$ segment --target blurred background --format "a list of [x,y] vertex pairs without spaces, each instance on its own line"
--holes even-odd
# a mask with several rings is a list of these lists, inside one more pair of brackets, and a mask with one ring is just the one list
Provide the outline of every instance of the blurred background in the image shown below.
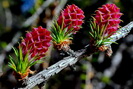
[[[89,22],[90,18],[94,13],[97,8],[102,6],[103,4],[110,3],[115,3],[120,9],[123,14],[124,15],[120,18],[124,21],[121,23],[121,27],[127,24],[131,21],[133,20],[133,0],[0,0],[0,89],[11,89],[17,85],[16,81],[12,73],[13,72],[8,66],[8,62],[9,60],[8,55],[10,55],[14,56],[13,49],[12,51],[12,46],[16,47],[18,46],[18,42],[20,42],[20,37],[25,36],[26,31],[30,31],[33,27],[41,26],[45,28],[50,29],[51,26],[54,19],[55,20],[58,16],[60,11],[67,5],[71,4],[75,4],[83,10],[85,14],[85,17],[83,27],[78,33],[73,36],[74,38],[73,43],[70,47],[75,51],[85,47],[84,46],[88,44],[89,44]],[[78,62],[74,67],[75,68],[69,68],[69,67],[65,69],[58,74],[50,78],[50,79],[45,86],[44,89],[133,89],[133,29],[129,34],[129,35],[124,38],[119,40],[117,44],[112,44],[113,54],[110,58],[106,56],[104,52],[96,53],[93,55],[89,57],[83,59]],[[37,71],[38,72],[62,59],[63,57],[68,56],[61,53],[51,47],[45,60],[43,61],[46,61],[42,64],[35,65],[32,69]],[[37,87],[33,88],[37,89]]]

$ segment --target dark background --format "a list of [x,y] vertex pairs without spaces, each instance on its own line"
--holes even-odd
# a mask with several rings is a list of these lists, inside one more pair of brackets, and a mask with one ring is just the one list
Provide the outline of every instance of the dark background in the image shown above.
[[[68,67],[50,79],[47,83],[44,89],[133,89],[133,29],[129,34],[129,35],[124,38],[119,40],[117,44],[112,44],[113,54],[110,58],[105,56],[105,53],[95,53],[93,56],[85,58],[79,61],[75,66],[76,70],[73,69]],[[17,47],[18,45],[17,43],[21,41],[20,37],[22,36],[24,37],[27,30],[29,30],[29,31],[34,27],[40,26],[48,28],[49,24],[48,23],[56,16],[55,11],[56,13],[56,8],[59,4],[60,0],[56,0],[46,8],[43,11],[33,23],[27,26],[23,26],[23,23],[31,17],[37,10],[42,4],[46,2],[46,0],[0,0],[0,77],[0,89],[12,89],[15,85],[16,87],[16,81],[13,75],[12,76],[12,71],[8,66],[8,55],[10,55],[14,56],[13,49],[12,51],[11,46]],[[85,45],[89,44],[89,22],[90,18],[94,13],[97,8],[102,6],[104,4],[109,3],[113,3],[117,5],[120,9],[123,14],[121,18],[123,22],[119,25],[124,26],[133,20],[133,0],[68,0],[65,4],[65,6],[71,4],[75,4],[83,10],[85,14],[85,17],[83,27],[78,33],[73,36],[73,43],[70,47],[74,50],[78,50],[82,48],[84,48]],[[67,55],[60,54],[56,49],[52,49],[49,53],[50,53],[47,58],[43,64],[34,66],[32,69],[37,69],[37,71],[41,71],[44,67],[48,67],[48,65],[51,65],[62,59],[62,58]]]

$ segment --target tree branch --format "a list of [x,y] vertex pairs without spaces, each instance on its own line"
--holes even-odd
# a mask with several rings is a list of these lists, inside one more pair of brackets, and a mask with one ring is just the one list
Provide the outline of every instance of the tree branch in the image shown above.
[[[80,59],[82,58],[80,57],[84,57],[83,56],[86,52],[88,47],[90,49],[89,47],[91,46],[86,47],[86,48],[79,51],[73,52],[72,50],[72,54],[75,54],[64,58],[60,61],[51,66],[46,69],[45,69],[42,71],[31,77],[28,78],[30,79],[26,79],[28,80],[24,82],[26,86],[22,88],[23,87],[17,89],[30,89],[39,84],[43,82],[45,82],[52,76],[53,76],[58,73],[65,68],[69,66],[73,65]],[[113,35],[109,38],[112,38],[113,43],[114,42],[118,40],[123,37],[124,37],[130,32],[133,27],[133,22],[130,22],[130,23],[123,27],[119,29],[116,33],[116,34]],[[91,54],[87,54],[89,55],[94,54],[89,52]]]
[[[111,43],[110,44],[113,42],[115,42],[121,38],[123,38],[130,32],[133,27],[133,21],[132,21],[125,26],[119,29],[116,33],[117,34],[112,35],[109,39],[111,39]],[[108,43],[108,45],[109,45],[109,44]]]
[[85,50],[81,50],[79,53],[79,51],[75,52],[77,54],[74,56],[69,56],[64,58],[60,61],[51,66],[46,69],[45,69],[37,74],[29,78],[26,82],[26,84],[27,86],[23,88],[18,88],[21,89],[30,89],[39,84],[45,81],[46,81],[52,76],[58,73],[65,68],[72,65],[76,63],[85,52],[87,50],[83,49]]

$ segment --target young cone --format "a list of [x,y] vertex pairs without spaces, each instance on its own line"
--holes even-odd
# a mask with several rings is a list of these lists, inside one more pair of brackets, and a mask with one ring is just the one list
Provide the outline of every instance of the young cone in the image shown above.
[[29,73],[33,73],[34,72],[30,70],[30,67],[38,63],[42,63],[41,57],[42,58],[44,58],[45,55],[48,49],[48,48],[50,45],[51,38],[50,33],[47,29],[43,28],[41,26],[37,28],[33,28],[31,32],[27,32],[26,37],[23,39],[22,40],[21,44],[19,44],[19,50],[18,50],[14,48],[13,47],[16,57],[16,59],[15,59],[10,56],[9,55],[10,59],[9,66],[10,67],[15,71],[13,73],[16,79],[18,80],[22,80],[28,77]]
[[56,21],[52,29],[52,34],[54,46],[60,50],[65,48],[65,49],[69,49],[69,45],[72,43],[71,40],[71,38],[72,40],[71,35],[74,34],[80,29],[83,22],[83,20],[85,16],[84,17],[84,12],[78,7],[76,5],[72,4],[73,5],[68,5],[61,13],[61,14],[58,19],[57,22]]
[[44,57],[47,51],[49,46],[50,46],[50,42],[52,38],[51,39],[50,33],[47,29],[41,27],[41,26],[37,28],[33,28],[31,32],[27,32],[26,37],[27,38],[23,39],[21,45],[23,54],[26,55],[29,50],[30,56],[30,58],[35,57],[33,56],[37,55],[40,57],[36,60],[38,60],[43,57]]
[[[99,9],[95,11],[95,15],[96,16],[92,17],[91,25],[90,23],[91,30],[90,32],[91,44],[94,44],[92,45],[98,47],[102,46],[102,49],[104,45],[108,44],[109,41],[110,43],[110,39],[108,39],[111,35],[115,34],[115,33],[120,26],[119,25],[121,21],[120,18],[122,14],[121,12],[120,14],[120,9],[114,4],[106,4],[102,6],[103,7],[97,8]],[[104,47],[106,51],[107,48],[108,47]]]

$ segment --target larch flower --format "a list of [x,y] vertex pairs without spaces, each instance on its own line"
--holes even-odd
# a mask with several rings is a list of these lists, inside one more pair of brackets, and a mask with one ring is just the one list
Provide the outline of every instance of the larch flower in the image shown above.
[[13,57],[9,56],[10,61],[9,63],[9,67],[11,67],[14,71],[13,73],[16,79],[18,80],[22,80],[27,78],[29,74],[33,73],[34,72],[30,70],[30,67],[38,63],[42,63],[44,61],[40,60],[45,56],[49,46],[50,46],[50,44],[51,38],[50,33],[47,29],[43,28],[41,26],[37,28],[33,28],[32,31],[28,32],[27,32],[26,36],[19,45],[18,50],[14,48],[13,47],[14,51],[14,52],[16,56],[15,60]]
[[97,8],[99,9],[95,11],[95,16],[91,18],[93,18],[90,25],[91,29],[90,33],[92,45],[93,43],[94,45],[99,47],[100,46],[107,44],[110,40],[111,39],[107,39],[112,35],[115,34],[115,33],[120,26],[121,25],[119,25],[121,21],[120,16],[121,18],[122,13],[120,13],[120,9],[114,4],[106,4],[102,6],[103,7]]
[[73,4],[72,5],[68,5],[65,9],[61,11],[61,13],[59,17],[55,23],[52,29],[52,35],[54,46],[60,50],[64,48],[62,47],[69,48],[69,46],[72,42],[71,43],[72,36],[71,38],[72,34],[74,34],[80,29],[82,24],[83,24],[84,21],[83,20],[85,16],[84,17],[84,12],[77,6]]

